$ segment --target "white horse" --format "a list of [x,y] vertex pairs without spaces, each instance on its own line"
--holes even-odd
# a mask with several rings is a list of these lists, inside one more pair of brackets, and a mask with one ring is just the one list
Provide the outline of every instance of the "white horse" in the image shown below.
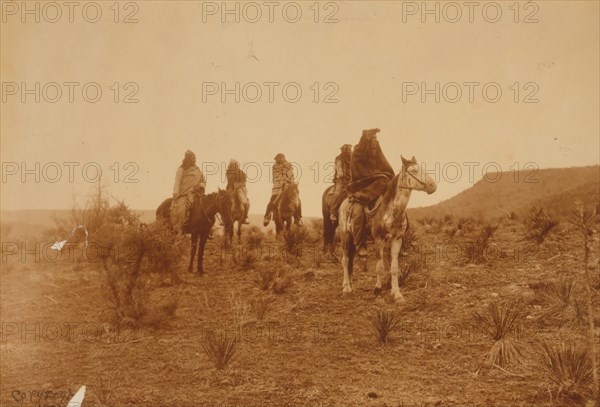
[[[402,168],[400,173],[393,178],[386,192],[380,197],[381,201],[370,218],[371,230],[374,239],[377,262],[376,268],[377,276],[375,295],[380,295],[385,266],[384,260],[386,255],[390,255],[391,293],[396,300],[403,300],[398,284],[399,266],[399,257],[401,250],[403,237],[408,227],[408,222],[405,211],[413,190],[424,191],[430,194],[436,191],[437,186],[433,179],[421,171],[414,156],[410,161],[402,157]],[[353,238],[353,228],[351,214],[353,204],[346,198],[340,208],[340,219],[339,223],[341,234],[342,262],[344,272],[343,283],[343,293],[352,293],[352,282],[353,262],[356,250]]]

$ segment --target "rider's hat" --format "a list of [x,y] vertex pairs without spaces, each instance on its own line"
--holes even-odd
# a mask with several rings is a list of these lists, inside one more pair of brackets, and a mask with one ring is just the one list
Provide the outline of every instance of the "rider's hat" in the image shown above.
[[282,153],[278,153],[274,158],[274,160],[281,159],[285,159],[285,155]]
[[191,150],[187,150],[185,153],[185,157],[195,157],[195,155]]
[[351,149],[352,147],[352,145],[350,144],[345,144],[341,146],[340,149],[340,150]]

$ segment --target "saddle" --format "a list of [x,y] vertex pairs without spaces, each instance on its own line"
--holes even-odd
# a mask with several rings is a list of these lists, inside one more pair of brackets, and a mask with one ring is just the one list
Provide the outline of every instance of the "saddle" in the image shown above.
[[364,205],[364,210],[366,215],[369,220],[376,214],[378,210],[381,205],[383,199],[383,195],[380,195],[380,196],[371,202],[368,205]]
[[349,204],[349,209],[352,211],[356,205],[361,207],[368,219],[371,219],[377,212],[381,205],[383,199],[383,195],[379,196],[370,202],[366,204],[361,201],[354,198],[352,196],[348,197]]

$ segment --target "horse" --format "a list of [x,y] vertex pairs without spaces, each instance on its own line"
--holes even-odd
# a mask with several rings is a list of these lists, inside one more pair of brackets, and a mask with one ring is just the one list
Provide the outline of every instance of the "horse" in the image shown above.
[[[405,211],[413,190],[426,192],[430,195],[436,191],[437,185],[432,178],[421,171],[414,156],[410,161],[401,156],[402,162],[402,171],[391,180],[387,190],[378,200],[372,214],[368,214],[370,218],[371,231],[374,241],[377,261],[376,268],[377,277],[375,291],[375,295],[381,295],[382,280],[387,263],[391,263],[390,271],[391,277],[391,293],[395,300],[402,300],[403,298],[398,286],[399,262],[403,237],[408,227],[408,220]],[[351,293],[353,264],[356,248],[353,238],[353,228],[351,214],[353,204],[346,198],[340,208],[340,222],[343,275],[343,293]],[[385,262],[388,258],[390,262]]]
[[332,204],[333,196],[332,192],[336,186],[334,185],[327,187],[322,196],[322,204],[323,226],[323,254],[333,254],[334,248],[334,243],[335,233],[338,226],[339,222],[333,222],[330,217],[330,209]]
[[[190,212],[189,228],[191,232],[191,248],[190,261],[188,267],[188,272],[193,272],[193,263],[198,250],[197,270],[198,274],[203,274],[203,259],[206,242],[213,226],[215,222],[215,216],[219,212],[226,230],[232,228],[233,220],[231,210],[233,203],[233,199],[230,192],[219,189],[219,191],[197,198]],[[156,212],[157,220],[165,221],[170,225],[170,210],[172,198],[168,198],[159,206]]]
[[241,232],[242,226],[248,214],[250,203],[247,194],[246,185],[235,185],[234,189],[231,192],[233,197],[232,201],[232,222],[231,227],[226,229],[226,234],[228,243],[231,243],[233,239],[233,232],[236,221],[237,223],[237,232],[238,240],[241,240]]
[[285,231],[290,232],[293,221],[297,221],[297,214],[300,208],[301,202],[299,196],[298,183],[287,183],[284,187],[281,193],[277,199],[273,207],[273,216],[276,228],[276,234],[278,235],[285,230]]
[[174,198],[167,198],[162,202],[156,210],[156,220],[161,222],[165,222],[167,225],[171,226],[170,217],[170,211],[173,199]]

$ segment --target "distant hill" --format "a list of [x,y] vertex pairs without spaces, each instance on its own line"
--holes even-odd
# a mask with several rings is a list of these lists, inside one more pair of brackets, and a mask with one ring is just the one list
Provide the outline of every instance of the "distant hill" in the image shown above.
[[[597,205],[600,200],[600,166],[595,166],[539,170],[532,174],[527,172],[504,172],[497,182],[482,179],[466,190],[451,198],[432,206],[420,208],[409,208],[409,217],[416,220],[425,217],[442,217],[449,213],[458,216],[471,216],[487,218],[494,218],[504,216],[511,212],[521,214],[534,206],[543,207],[560,216],[565,216],[573,210],[576,201],[580,201],[589,206]],[[36,235],[56,226],[54,218],[66,218],[71,214],[71,210],[19,210],[17,211],[1,211],[0,218],[3,227],[10,227],[12,235]],[[142,222],[149,223],[155,219],[155,210],[136,210]],[[250,224],[262,227],[262,215],[250,214]],[[312,220],[306,216],[304,224],[309,224]],[[269,229],[273,228],[272,221]]]
[[[561,216],[567,215],[573,208],[576,201],[580,201],[589,206],[596,206],[600,200],[600,166],[595,166],[553,169],[545,169],[536,171],[504,172],[497,182],[482,179],[466,190],[449,199],[428,207],[409,209],[409,215],[414,219],[425,217],[439,217],[449,214],[490,218],[505,216],[511,212],[521,214],[534,206],[543,207]],[[493,179],[492,173],[489,179]]]

